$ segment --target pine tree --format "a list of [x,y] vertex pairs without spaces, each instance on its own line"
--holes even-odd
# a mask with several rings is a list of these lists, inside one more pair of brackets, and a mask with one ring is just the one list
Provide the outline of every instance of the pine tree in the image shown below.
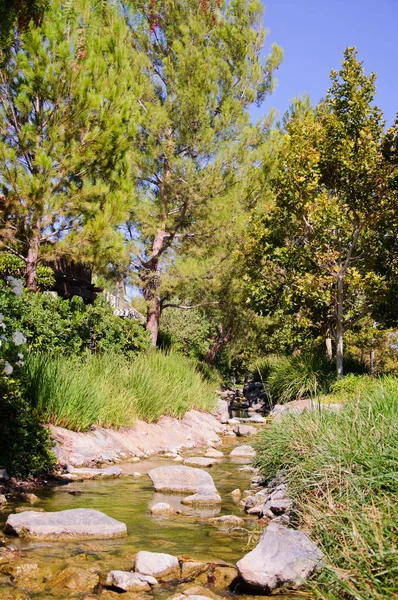
[[249,107],[255,102],[260,103],[273,87],[272,75],[281,58],[281,51],[275,46],[264,63],[260,57],[266,33],[261,24],[262,4],[257,0],[234,0],[230,2],[187,0],[152,0],[147,2],[131,0],[130,5],[131,44],[146,58],[145,72],[151,84],[151,91],[141,101],[143,120],[135,156],[137,188],[139,192],[139,200],[127,228],[131,235],[132,270],[138,274],[138,281],[147,303],[147,325],[155,346],[162,310],[176,283],[183,275],[176,269],[182,256],[189,259],[183,262],[185,273],[190,264],[199,265],[198,256],[203,255],[218,228],[229,224],[252,198],[238,194],[242,181],[246,187],[257,165],[257,148],[262,140],[261,130],[250,124]]
[[36,288],[36,271],[41,255],[59,250],[94,262],[109,261],[122,250],[121,237],[115,228],[126,216],[132,196],[132,189],[127,175],[130,132],[137,128],[136,109],[136,95],[140,82],[138,61],[132,61],[132,51],[126,41],[128,30],[123,19],[112,6],[97,0],[71,0],[64,3],[54,0],[41,24],[18,34],[7,61],[0,70],[0,164],[2,199],[2,245],[26,260],[26,286],[33,292]]

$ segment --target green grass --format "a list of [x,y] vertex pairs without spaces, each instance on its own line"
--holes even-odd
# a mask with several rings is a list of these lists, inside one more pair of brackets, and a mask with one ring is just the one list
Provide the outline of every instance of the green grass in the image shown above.
[[397,434],[398,412],[398,379],[391,377],[374,380],[364,377],[351,377],[335,386],[333,401],[348,399],[341,411],[336,413],[323,410],[299,415],[288,415],[265,430],[257,448],[257,465],[268,479],[281,471],[287,471],[289,479],[289,493],[296,501],[300,524],[324,552],[326,567],[309,585],[315,597],[329,599],[354,598],[359,600],[396,598],[398,574],[397,548],[398,516],[397,494],[398,490],[398,449]]
[[196,370],[194,362],[174,352],[164,353],[155,351],[147,355],[141,355],[131,360],[117,354],[89,355],[83,359],[60,357],[53,358],[42,354],[32,354],[27,358],[26,365],[28,396],[43,420],[64,427],[78,431],[86,430],[94,424],[110,427],[132,426],[137,418],[151,422],[158,420],[163,414],[181,418],[187,410],[195,408],[209,411],[215,404],[217,384],[206,381]]

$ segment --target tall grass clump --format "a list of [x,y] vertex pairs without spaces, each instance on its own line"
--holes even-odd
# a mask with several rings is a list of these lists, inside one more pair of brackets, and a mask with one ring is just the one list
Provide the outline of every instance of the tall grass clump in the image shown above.
[[306,397],[312,398],[319,394],[328,390],[334,378],[334,365],[325,358],[323,354],[314,352],[309,352],[298,355],[286,356],[274,355],[258,359],[251,367],[254,377],[263,382],[266,390],[273,403],[282,403]]
[[[348,400],[339,412],[323,410],[297,415],[287,415],[264,431],[257,448],[257,465],[268,479],[283,470],[288,476],[289,493],[296,503],[298,515],[302,525],[325,554],[325,568],[310,584],[315,597],[335,600],[343,598],[368,599],[384,599],[396,597],[398,512],[397,498],[398,486],[398,445],[397,434],[398,412],[398,380],[392,377],[385,377],[379,380],[359,377],[356,383],[351,377],[347,382]],[[338,384],[338,393],[343,395],[344,381]]]
[[148,355],[142,355],[130,360],[118,354],[88,355],[84,358],[52,357],[41,354],[29,354],[26,363],[27,393],[30,400],[44,421],[78,431],[86,430],[94,424],[110,427],[132,426],[137,418],[154,421],[164,414],[181,418],[191,408],[206,410],[214,407],[216,384],[207,381],[196,371],[194,362],[176,353],[163,353],[154,351]]

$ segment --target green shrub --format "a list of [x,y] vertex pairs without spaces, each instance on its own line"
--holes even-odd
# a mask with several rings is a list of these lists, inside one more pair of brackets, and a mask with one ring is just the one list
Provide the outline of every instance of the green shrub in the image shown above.
[[297,415],[288,415],[264,430],[257,448],[256,464],[268,479],[283,470],[288,476],[289,494],[295,499],[301,524],[325,553],[326,568],[310,584],[315,597],[335,600],[343,598],[381,599],[394,597],[396,578],[396,547],[398,528],[398,507],[396,501],[398,478],[396,467],[398,463],[397,423],[398,419],[398,380],[391,377],[375,380],[350,377],[335,385],[339,393],[346,387],[349,400],[339,412],[323,410]]
[[9,475],[19,478],[35,477],[50,472],[57,460],[51,450],[51,442],[47,431],[41,424],[36,413],[24,399],[24,390],[19,380],[0,374],[0,466],[5,467]]
[[16,295],[3,285],[0,289],[0,313],[4,314],[4,319],[7,326],[23,332],[27,340],[28,347],[41,352],[54,354],[77,355],[87,350],[102,352],[107,351],[123,352],[128,356],[144,351],[149,347],[149,336],[142,325],[135,321],[115,316],[111,307],[107,305],[103,299],[99,298],[94,305],[85,305],[81,298],[76,297],[69,300],[65,300],[48,292],[36,294],[24,292],[21,297]]
[[26,362],[28,383],[28,395],[32,404],[37,410],[43,420],[71,429],[79,431],[88,429],[93,424],[116,427],[132,425],[137,418],[155,421],[163,415],[182,417],[188,409],[195,408],[206,410],[214,407],[216,384],[205,381],[197,371],[193,362],[183,356],[173,352],[165,353],[154,351],[147,355],[141,355],[129,360],[118,354],[96,355],[87,355],[81,360],[60,356],[56,358],[36,353],[29,355]]

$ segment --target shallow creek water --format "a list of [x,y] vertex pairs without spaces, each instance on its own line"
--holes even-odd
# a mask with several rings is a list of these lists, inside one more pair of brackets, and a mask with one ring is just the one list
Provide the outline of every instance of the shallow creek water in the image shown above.
[[[178,556],[185,555],[199,560],[234,563],[248,551],[247,544],[258,528],[258,519],[245,514],[239,505],[232,500],[230,492],[236,488],[250,489],[252,472],[239,470],[251,461],[246,459],[229,457],[230,450],[237,445],[237,440],[222,440],[225,458],[209,469],[222,499],[222,507],[206,509],[183,506],[179,501],[185,496],[156,493],[146,473],[152,468],[176,463],[170,459],[159,457],[147,459],[137,463],[120,464],[125,475],[117,479],[88,481],[47,488],[36,492],[41,501],[34,506],[48,511],[56,511],[74,508],[90,508],[99,510],[127,525],[128,538],[110,540],[58,542],[54,541],[25,541],[12,537],[7,538],[7,545],[20,552],[26,561],[35,561],[48,579],[64,568],[70,566],[88,568],[94,567],[104,573],[113,569],[131,570],[134,556],[139,550],[168,553]],[[83,598],[86,594],[65,593],[49,589],[33,589],[26,595],[19,595],[18,587],[10,587],[9,579],[0,577],[0,598],[9,598],[47,600],[66,597]],[[211,516],[234,514],[245,518],[245,526],[240,530],[230,533],[218,529],[207,522]],[[158,502],[168,502],[183,513],[171,517],[152,516],[149,507]],[[10,504],[0,515],[0,525],[2,530],[8,514],[15,511],[17,504]],[[154,595],[160,600],[173,594],[173,589],[155,589]],[[203,454],[199,449],[181,453],[185,456]],[[293,594],[282,598],[298,598],[304,595]],[[132,476],[136,471],[144,474],[139,479]]]

